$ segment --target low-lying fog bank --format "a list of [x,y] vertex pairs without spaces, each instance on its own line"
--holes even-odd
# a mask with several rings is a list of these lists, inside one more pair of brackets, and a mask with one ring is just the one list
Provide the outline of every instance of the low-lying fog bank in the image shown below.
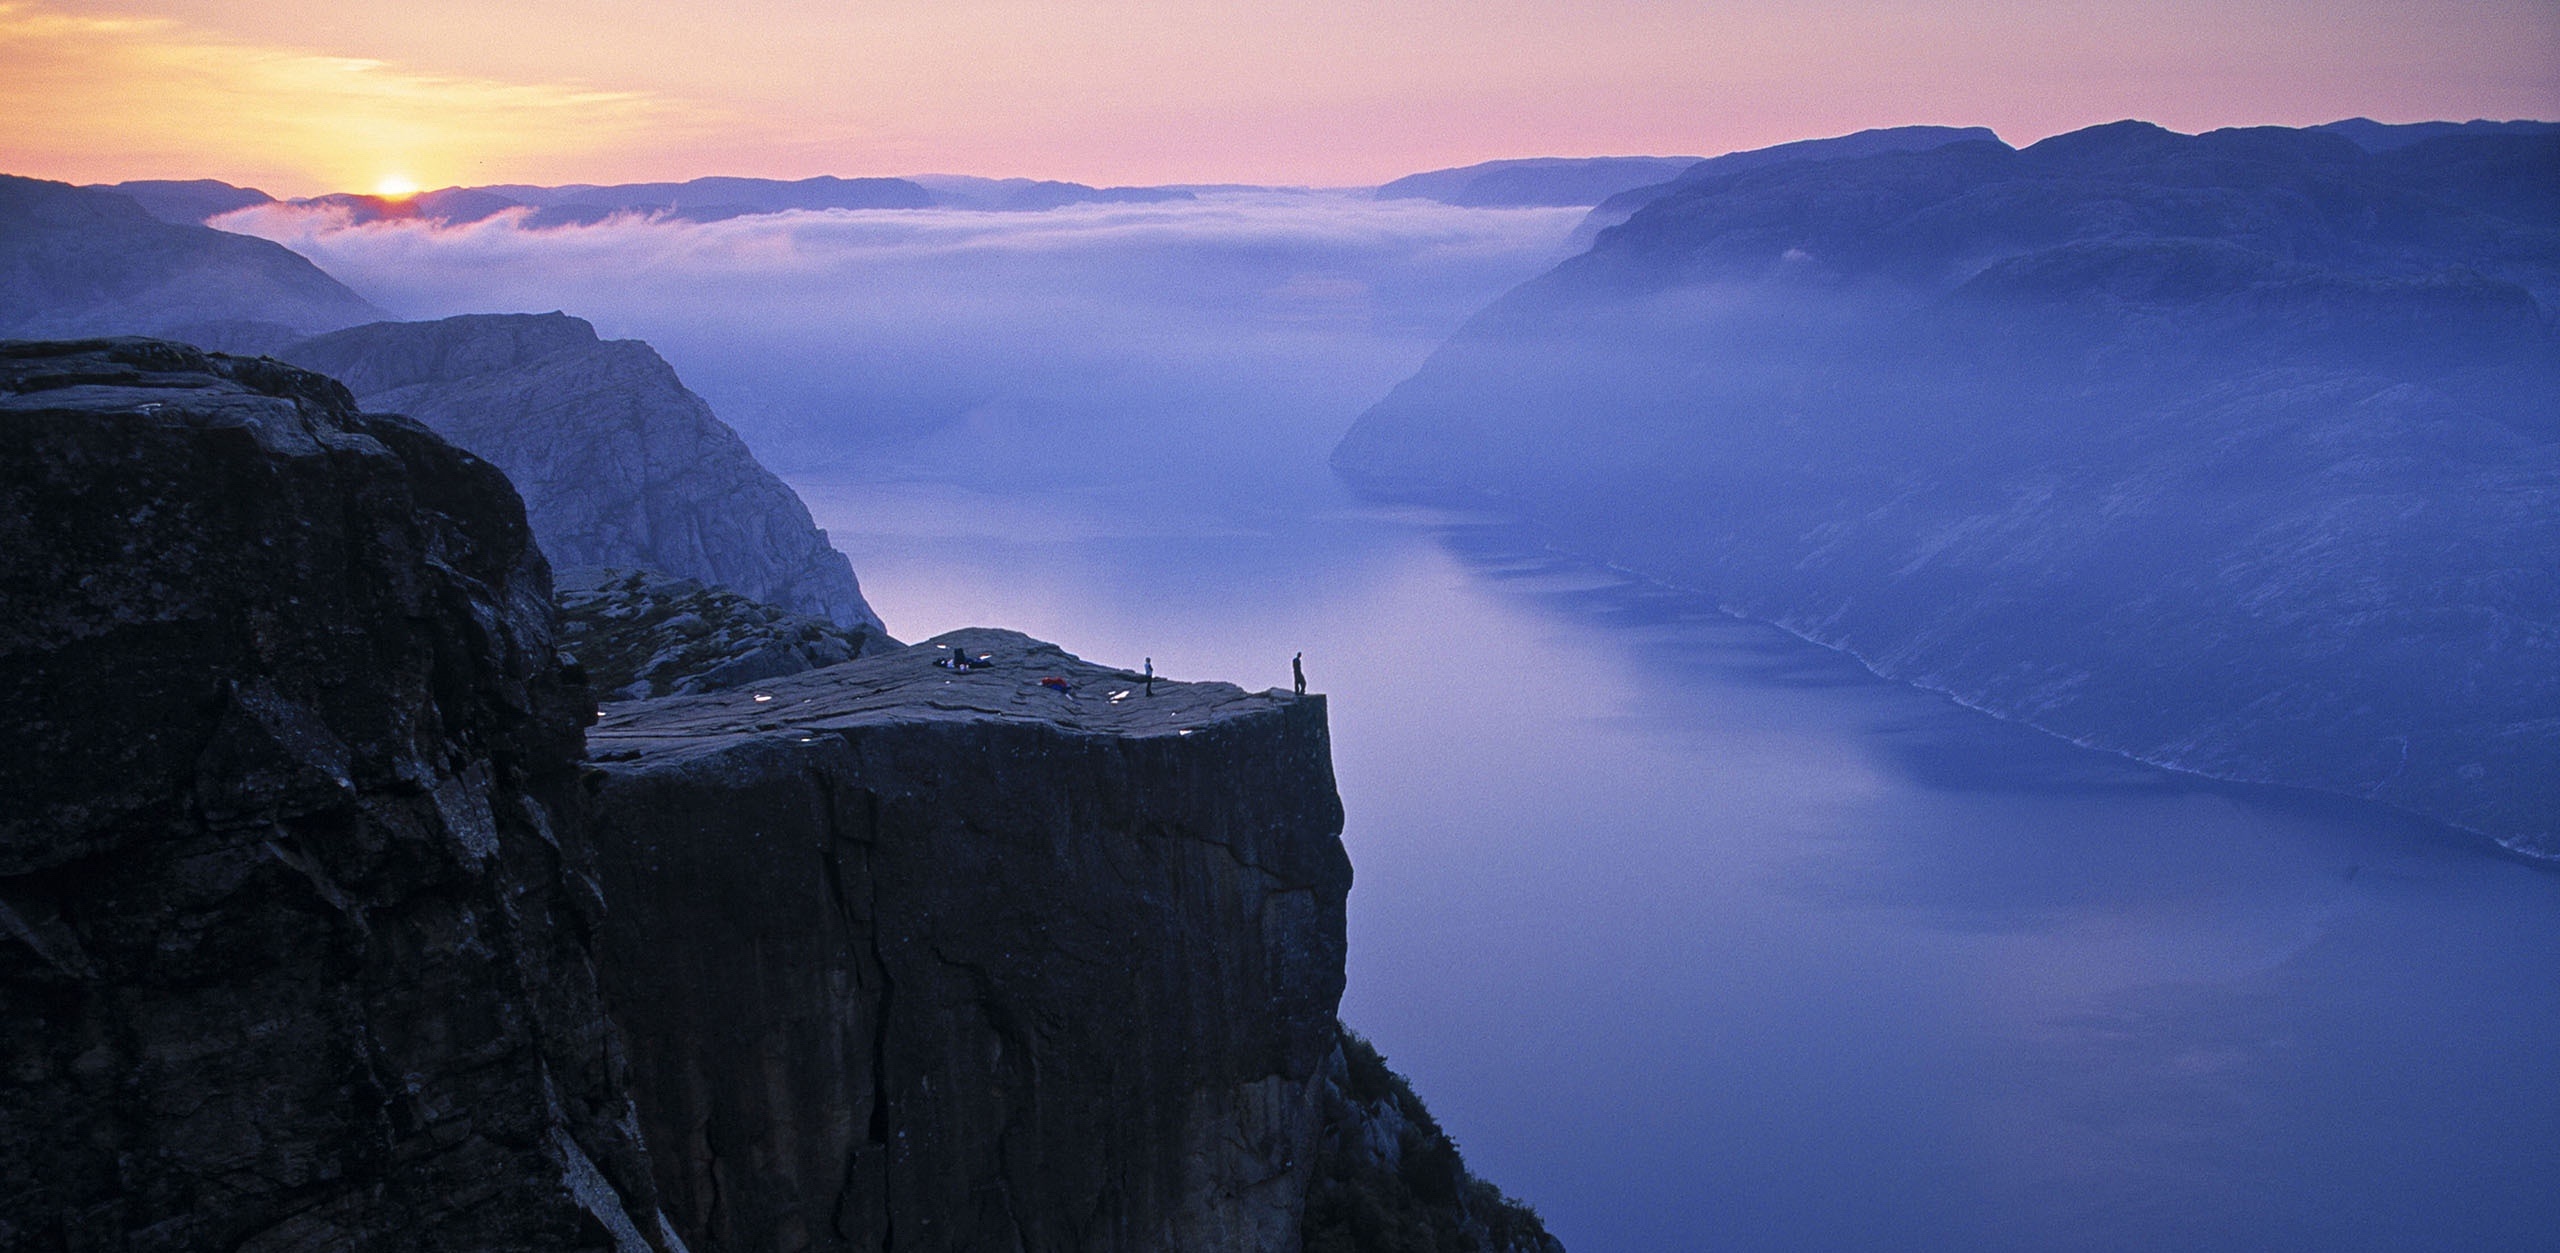
[[1324,479],[1324,456],[1354,415],[1405,376],[1475,309],[1558,260],[1581,209],[1476,209],[1319,192],[1233,192],[1166,204],[1072,206],[1034,215],[935,210],[794,212],[703,223],[627,216],[585,226],[528,229],[519,213],[454,227],[392,221],[353,224],[344,213],[269,204],[227,215],[217,225],[284,243],[403,317],[560,308],[593,321],[604,335],[645,338],[778,470],[917,477],[995,487],[1062,486],[1227,506],[1282,506]]

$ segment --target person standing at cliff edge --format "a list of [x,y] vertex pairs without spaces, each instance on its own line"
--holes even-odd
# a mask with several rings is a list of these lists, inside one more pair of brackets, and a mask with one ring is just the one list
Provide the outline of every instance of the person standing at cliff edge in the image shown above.
[[1302,697],[1306,694],[1307,688],[1305,675],[1303,669],[1303,651],[1293,655],[1292,666],[1295,695]]

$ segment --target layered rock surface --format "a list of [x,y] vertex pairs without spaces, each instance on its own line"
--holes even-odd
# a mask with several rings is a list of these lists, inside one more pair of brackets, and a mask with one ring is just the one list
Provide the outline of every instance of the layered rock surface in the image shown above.
[[336,383],[268,361],[228,359],[162,341],[0,346],[0,740],[0,1110],[0,1246],[12,1249],[667,1249],[588,944],[601,908],[580,835],[576,759],[590,707],[554,664],[545,568],[504,477],[411,422],[362,414]]
[[614,707],[591,739],[604,774],[595,803],[608,898],[603,967],[633,1050],[641,1111],[671,1215],[697,1247],[813,1249],[1294,1249],[1323,1114],[1321,1073],[1334,1049],[1350,868],[1341,847],[1322,698],[1247,693],[1225,684],[1144,683],[1009,632],[971,630],[878,657],[731,692]]
[[889,646],[873,634],[766,605],[727,590],[641,570],[589,567],[563,573],[555,588],[561,646],[574,657],[601,699],[636,699],[722,690],[837,664]]
[[639,567],[730,588],[750,598],[885,639],[844,555],[832,548],[795,493],[758,462],[743,443],[645,342],[600,340],[588,322],[557,315],[471,315],[419,323],[381,322],[307,340],[282,350],[283,358],[343,380],[369,410],[407,414],[500,467],[522,493],[537,539],[554,567]]
[[1685,178],[1571,262],[1504,297],[1354,425],[1334,464],[1373,491],[1489,499],[1539,520],[1568,546],[1687,587],[1979,707],[2158,764],[2373,799],[2491,834],[2518,850],[2560,857],[2560,340],[2560,136],[2454,134],[2371,154],[2335,134],[2265,129],[2186,136],[2127,122],[2012,150],[1989,142]]

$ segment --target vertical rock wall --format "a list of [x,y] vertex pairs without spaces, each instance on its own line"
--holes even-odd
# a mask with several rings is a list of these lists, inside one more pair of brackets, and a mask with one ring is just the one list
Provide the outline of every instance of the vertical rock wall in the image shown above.
[[[1245,693],[1225,684],[1142,684],[1009,632],[969,631],[907,650],[735,692],[620,706],[591,739],[602,762],[596,836],[611,910],[603,938],[609,992],[631,1043],[643,1119],[669,1213],[698,1246],[735,1250],[867,1249],[1294,1250],[1322,1112],[1320,1070],[1334,1050],[1348,884],[1322,699]],[[963,673],[933,665],[958,651],[985,662]]]
[[1140,680],[1008,632],[982,631],[723,692],[612,706],[583,784],[577,755],[593,707],[555,654],[548,577],[516,496],[496,470],[405,419],[361,415],[327,378],[151,340],[0,345],[0,743],[0,1198],[0,1249],[485,1250],[1265,1250],[1408,1247],[1550,1250],[1534,1222],[1468,1175],[1407,1090],[1347,1065],[1337,1026],[1349,881],[1322,698]]
[[575,760],[588,707],[554,665],[545,573],[512,490],[496,471],[405,420],[362,417],[336,383],[270,362],[233,360],[151,340],[0,346],[0,744],[0,1214],[0,1249],[668,1249],[588,953],[600,906],[578,842]]

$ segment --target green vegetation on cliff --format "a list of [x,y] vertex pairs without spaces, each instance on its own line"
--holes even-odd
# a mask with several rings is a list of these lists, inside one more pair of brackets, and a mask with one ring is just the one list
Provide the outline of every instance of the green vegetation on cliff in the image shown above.
[[1345,1025],[1340,1033],[1339,1063],[1328,1070],[1326,1111],[1302,1226],[1306,1253],[1561,1253],[1562,1245],[1549,1235],[1534,1210],[1468,1171],[1455,1141],[1442,1129],[1408,1083],[1365,1038]]

